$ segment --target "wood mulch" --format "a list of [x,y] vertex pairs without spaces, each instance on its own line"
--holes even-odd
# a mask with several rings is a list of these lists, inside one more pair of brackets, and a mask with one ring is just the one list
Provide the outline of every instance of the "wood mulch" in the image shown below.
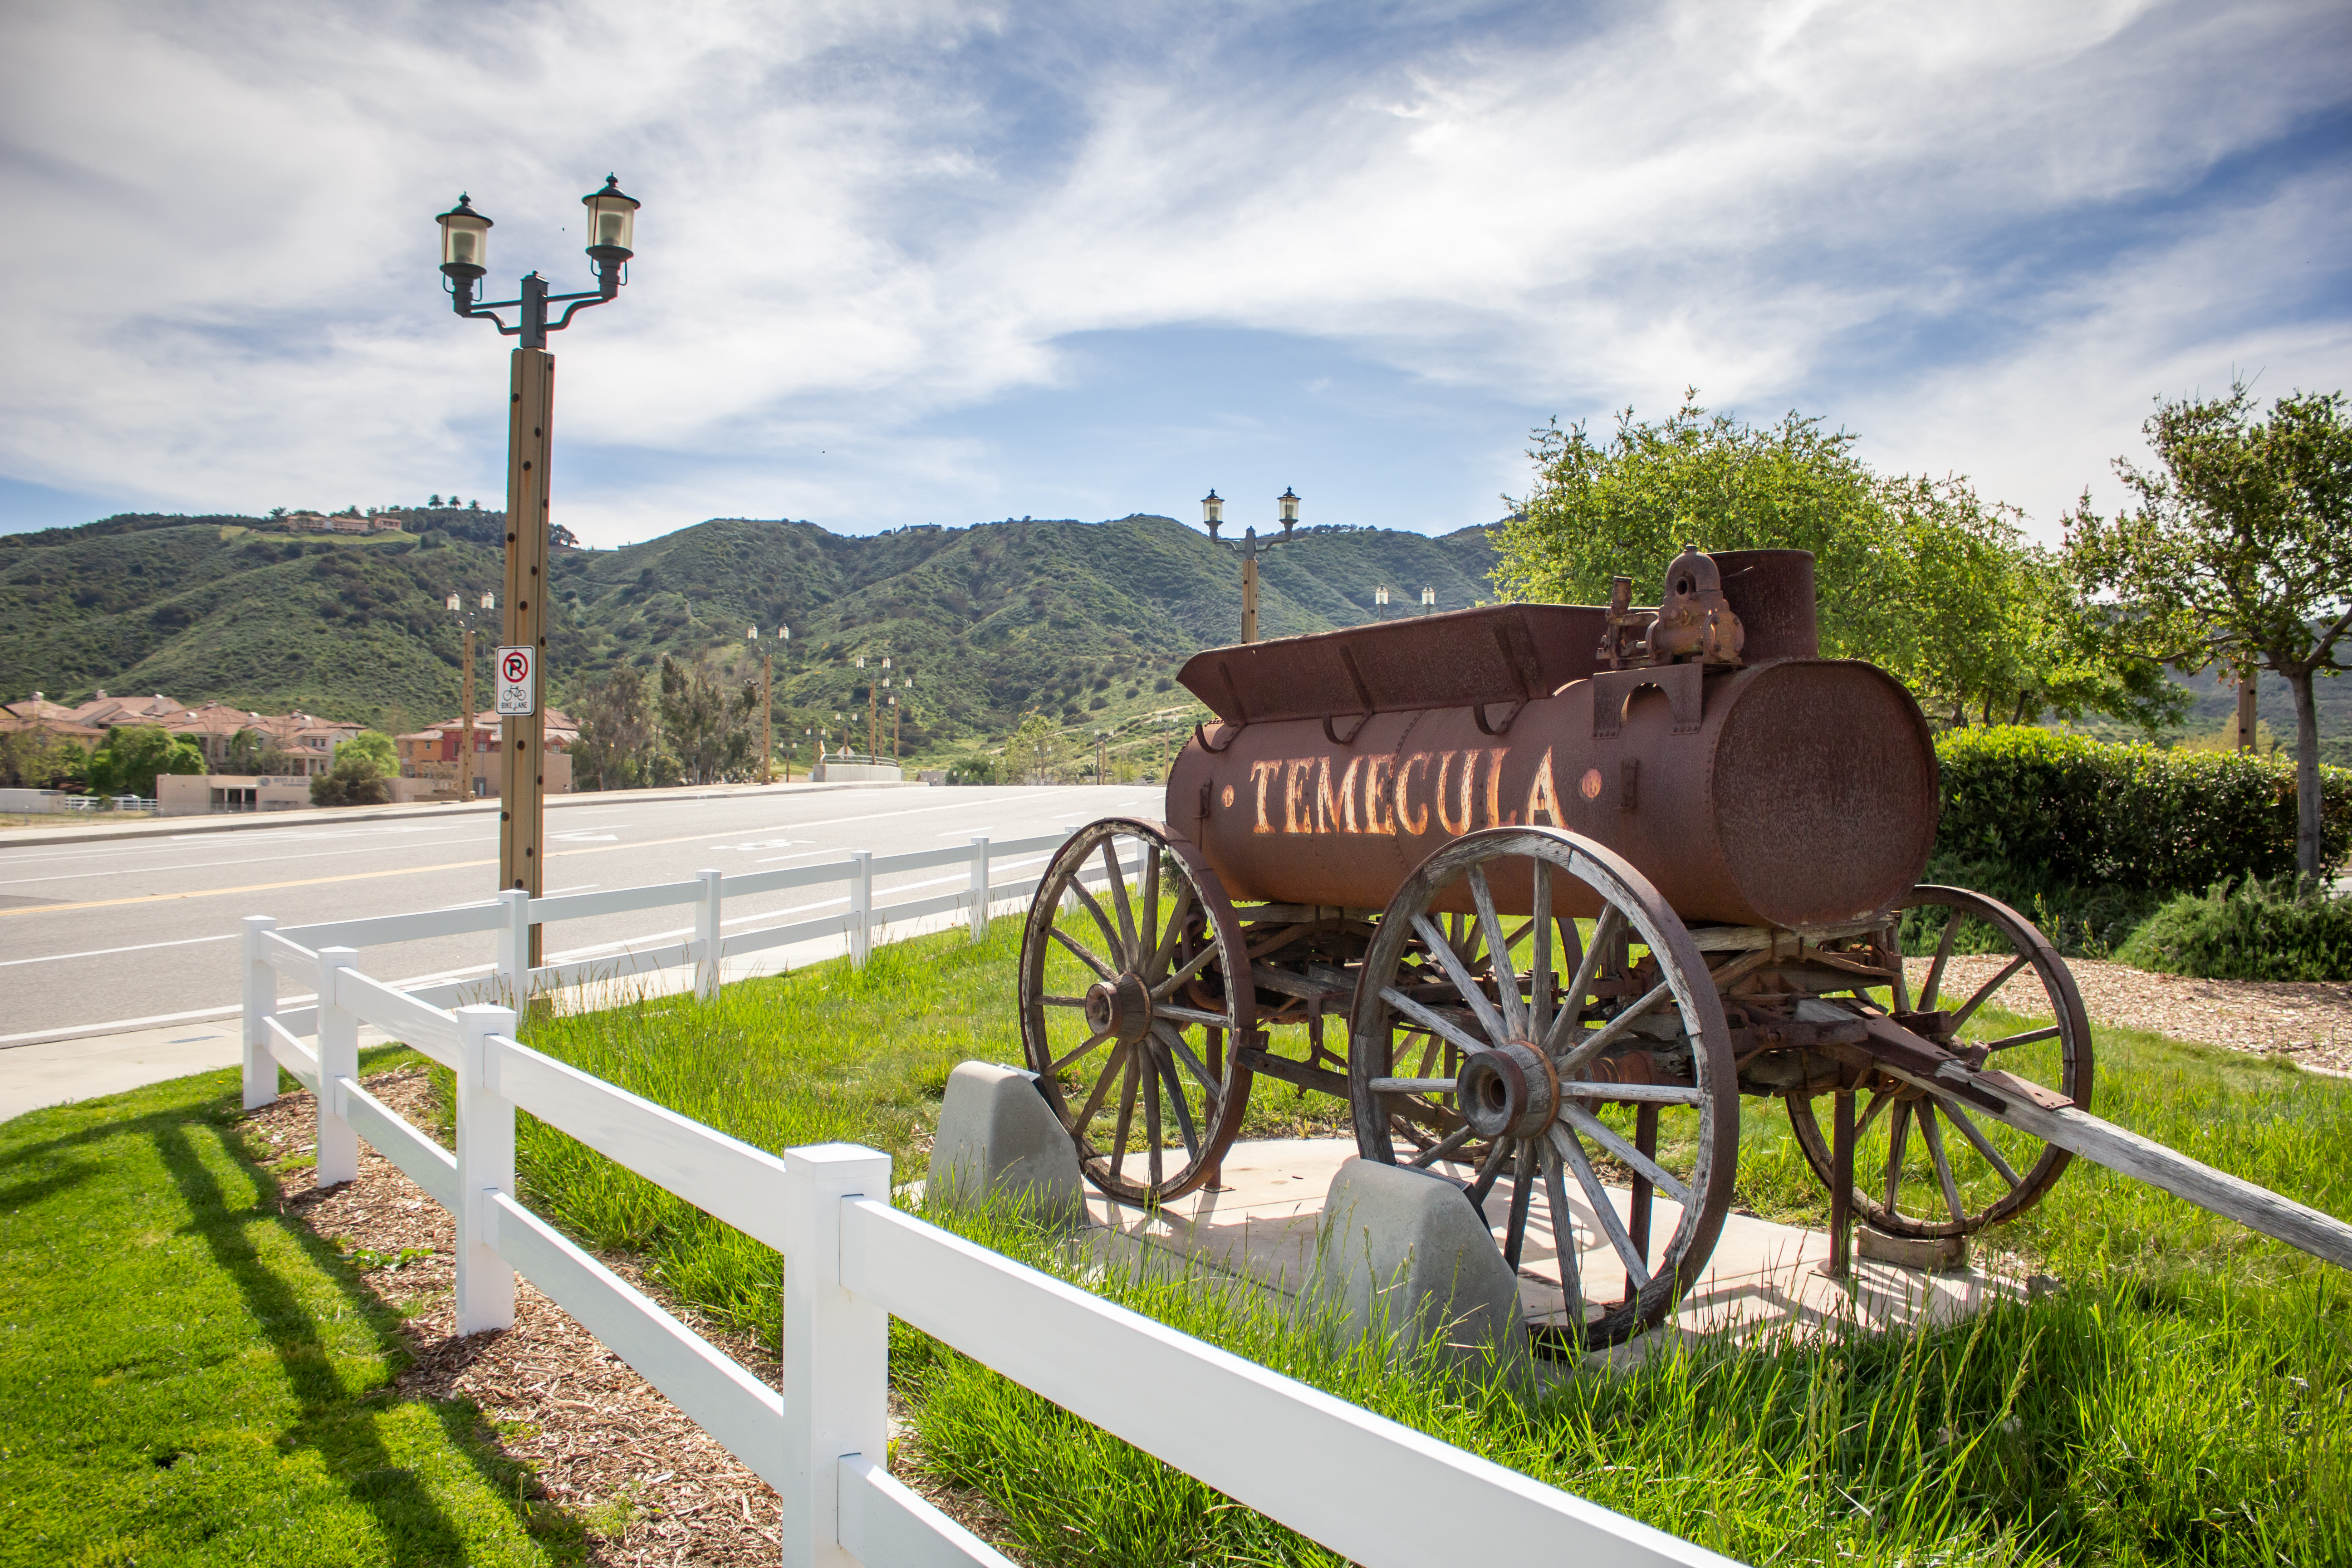
[[[395,1378],[399,1394],[424,1400],[470,1399],[490,1423],[484,1438],[530,1468],[537,1486],[530,1500],[554,1504],[589,1525],[590,1562],[613,1568],[772,1564],[780,1555],[778,1495],[529,1282],[519,1279],[514,1327],[462,1338],[454,1333],[454,1219],[394,1166],[362,1142],[358,1179],[321,1192],[308,1167],[278,1172],[281,1209],[350,1256],[371,1290],[403,1314],[407,1363]],[[1018,1562],[1005,1522],[980,1494],[950,1486],[929,1470],[898,1421],[894,1395],[892,1473],[960,1522]],[[267,1164],[299,1160],[315,1152],[313,1097],[298,1090],[245,1118],[248,1142]],[[682,1310],[627,1257],[600,1259],[772,1387],[780,1376],[777,1356],[751,1336],[719,1329]],[[368,1078],[368,1089],[414,1125],[430,1129],[437,1116],[427,1069],[414,1067]]]
[[[2066,960],[2093,1023],[2147,1031],[2183,1040],[2284,1058],[2309,1069],[2339,1074],[2352,1072],[2352,984],[2203,980],[2148,972],[2110,961]],[[1966,996],[1997,973],[2007,959],[1994,955],[1954,955],[1942,994]],[[1996,996],[2021,1014],[2032,1012],[2040,994],[2029,976],[2020,975]],[[1915,957],[1906,966],[1916,995],[1930,961]]]

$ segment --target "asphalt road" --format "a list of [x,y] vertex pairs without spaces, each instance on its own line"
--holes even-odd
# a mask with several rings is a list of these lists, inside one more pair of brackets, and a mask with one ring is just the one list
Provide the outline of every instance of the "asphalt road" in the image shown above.
[[[236,938],[242,917],[268,913],[283,926],[479,902],[494,890],[498,825],[493,814],[460,817],[273,827],[107,843],[0,846],[0,1045],[105,1023],[133,1026],[205,1015],[236,1003]],[[795,791],[784,786],[693,799],[614,798],[551,813],[546,891],[551,894],[679,880],[713,867],[732,874],[828,860],[854,848],[892,854],[962,843],[978,833],[1003,841],[1052,832],[1118,812],[1159,816],[1163,796],[1156,786]],[[686,935],[689,913],[682,907],[550,927],[549,961]],[[362,954],[362,968],[390,981],[479,971],[491,962],[493,938],[485,934],[405,944]],[[728,902],[730,932],[770,921],[787,910],[818,913],[844,903],[833,889],[818,888]],[[876,900],[919,896],[913,885],[942,877],[933,872],[881,880]]]

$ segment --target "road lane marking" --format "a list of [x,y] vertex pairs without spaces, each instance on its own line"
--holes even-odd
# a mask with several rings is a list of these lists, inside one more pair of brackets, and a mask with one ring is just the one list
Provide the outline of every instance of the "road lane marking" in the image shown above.
[[169,941],[5,961],[0,961],[0,968],[33,963],[62,962],[93,957],[148,951],[155,949],[234,940],[241,933],[229,932],[217,935]]
[[[28,914],[52,914],[100,908],[209,898],[309,886],[334,885],[351,881],[471,868],[498,864],[494,858],[478,860],[352,873],[342,876],[298,879],[184,892],[128,896],[117,899],[32,906],[13,910],[0,909],[0,920]],[[639,849],[685,843],[708,843],[708,835],[699,833],[667,838],[553,851],[547,858]],[[970,809],[984,803],[971,801],[907,812],[874,814],[869,816],[836,819],[842,823],[954,809]]]

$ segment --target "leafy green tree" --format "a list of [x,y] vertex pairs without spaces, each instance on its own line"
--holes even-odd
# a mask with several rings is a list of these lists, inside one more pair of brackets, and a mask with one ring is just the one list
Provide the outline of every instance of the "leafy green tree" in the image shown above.
[[2016,509],[1982,500],[1962,478],[1880,477],[1853,453],[1853,437],[1792,412],[1773,426],[1757,426],[1697,406],[1695,393],[1667,420],[1648,423],[1623,410],[1613,437],[1598,443],[1582,425],[1537,432],[1537,485],[1503,529],[1495,579],[1512,596],[1593,604],[1606,602],[1613,575],[1633,577],[1636,599],[1654,602],[1665,566],[1685,543],[1709,550],[1802,549],[1814,554],[1822,653],[1872,660],[1903,679],[1927,710],[1950,725],[2101,711],[2146,725],[2176,714],[2185,699],[2169,688],[2156,662],[2079,633],[2084,612],[2060,563],[2025,541]]
[[276,776],[299,773],[305,770],[303,763],[277,745],[276,742],[265,732],[247,728],[239,730],[231,738],[226,749],[224,766],[227,773]]
[[[743,717],[740,701],[730,700],[719,674],[707,652],[689,663],[665,655],[659,671],[659,708],[663,736],[689,784],[712,783],[722,775],[730,753],[730,739]],[[756,708],[756,687],[751,705]]]
[[350,805],[386,804],[392,797],[388,779],[398,775],[397,750],[390,736],[375,731],[362,731],[336,746],[333,763],[327,773],[312,777],[310,787],[312,803],[318,805]]
[[81,790],[89,777],[89,750],[74,738],[49,734],[35,729],[0,733],[0,787]]
[[93,793],[152,797],[158,774],[202,774],[208,771],[200,747],[157,726],[123,727],[111,731],[107,744],[91,756],[89,783]]
[[2111,520],[2098,517],[2086,493],[2067,521],[2067,556],[2085,588],[2111,597],[2114,612],[2103,626],[2112,643],[2187,670],[2267,668],[2284,678],[2293,694],[2297,723],[2298,868],[2313,878],[2325,870],[2315,677],[2348,668],[2342,657],[2346,633],[2352,630],[2352,431],[2344,394],[2294,394],[2277,399],[2264,419],[2242,382],[2222,397],[2160,402],[2143,427],[2158,461],[2151,469],[2119,458],[2115,466],[2135,502]]
[[1005,747],[1003,770],[1007,782],[1038,784],[1053,783],[1060,762],[1061,731],[1044,714],[1034,710],[1027,712]]
[[644,677],[636,668],[624,665],[602,681],[588,687],[580,704],[581,735],[572,751],[580,770],[580,786],[606,790],[637,787],[647,782],[655,719],[647,700]]
[[1582,422],[1563,429],[1557,422],[1536,433],[1537,483],[1501,530],[1495,579],[1508,596],[1605,605],[1614,575],[1633,576],[1636,602],[1656,603],[1668,562],[1688,542],[1711,550],[1794,548],[1815,554],[1823,651],[1887,662],[1901,633],[1894,615],[1895,565],[1881,549],[1888,525],[1874,474],[1852,451],[1854,437],[1791,412],[1774,426],[1754,426],[1697,405],[1694,388],[1675,413],[1662,422],[1638,421],[1630,406],[1619,415],[1614,436],[1597,442]]

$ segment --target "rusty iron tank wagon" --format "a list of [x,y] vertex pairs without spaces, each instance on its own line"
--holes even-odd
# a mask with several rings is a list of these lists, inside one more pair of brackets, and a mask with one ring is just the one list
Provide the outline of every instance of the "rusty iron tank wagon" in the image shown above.
[[[1622,578],[1612,605],[1507,605],[1201,653],[1181,679],[1213,712],[1170,772],[1164,819],[1106,818],[1076,833],[1041,879],[1025,930],[1020,984],[1024,1047],[1093,1184],[1124,1202],[1150,1205],[1213,1183],[1258,1078],[1348,1100],[1360,1152],[1455,1182],[1486,1217],[1550,1340],[1611,1344],[1659,1320],[1702,1271],[1730,1205],[1742,1097],[1781,1100],[1800,1150],[1830,1191],[1839,1267],[1851,1217],[1897,1237],[1958,1237],[2023,1212],[2080,1151],[2118,1164],[2121,1131],[2085,1115],[2093,1077],[2089,1027],[2072,978],[2046,940],[2012,910],[1966,890],[1916,885],[1935,837],[1938,777],[1927,724],[1901,683],[1871,664],[1820,658],[1810,554],[1685,551],[1668,566],[1662,605],[1634,607]],[[1905,925],[1939,942],[1916,995],[1900,960]],[[1969,988],[1953,985],[1955,951],[1994,954],[1992,973]],[[2050,1021],[1984,1038],[1983,1009]]]

